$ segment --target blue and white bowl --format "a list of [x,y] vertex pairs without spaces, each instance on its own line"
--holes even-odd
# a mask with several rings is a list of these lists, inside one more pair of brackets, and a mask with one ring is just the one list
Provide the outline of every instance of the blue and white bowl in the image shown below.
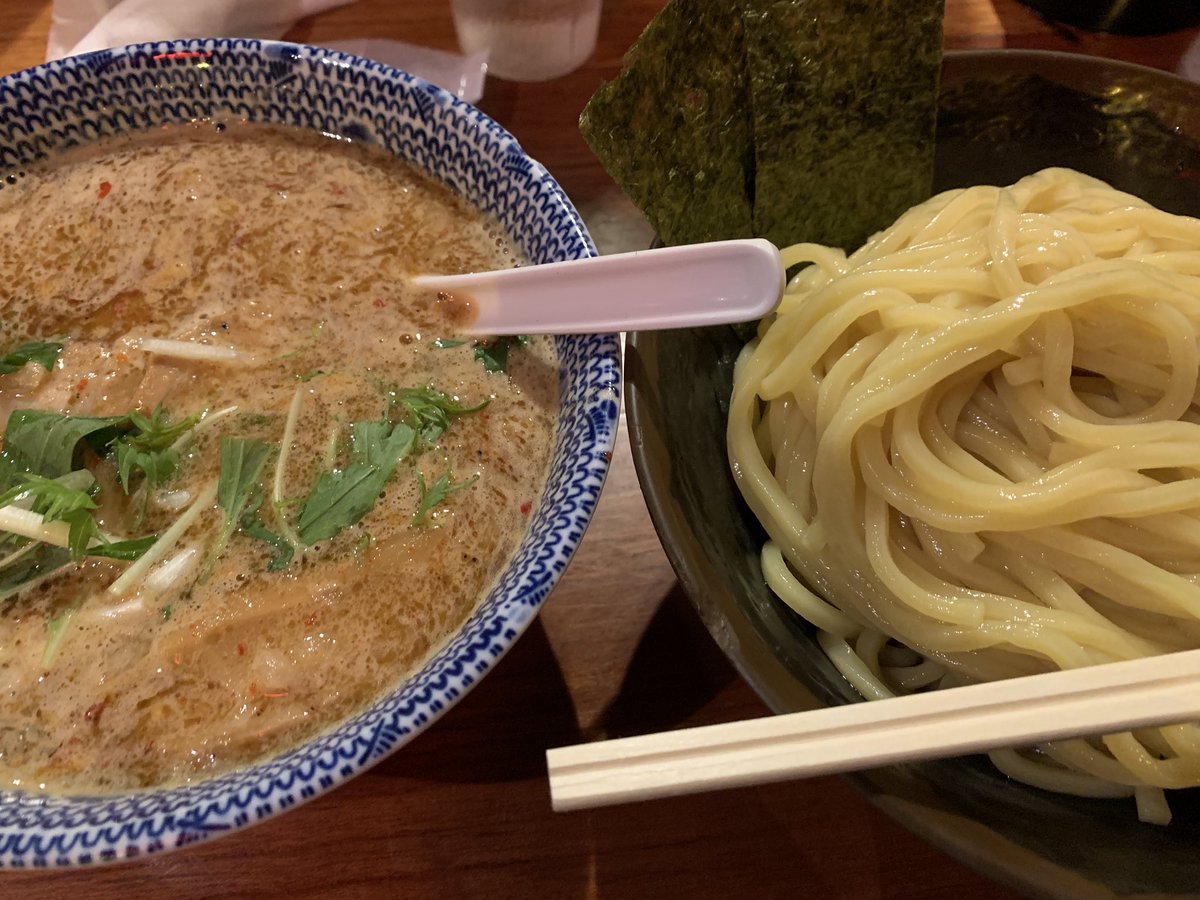
[[[418,166],[499,221],[528,259],[538,263],[596,255],[581,219],[557,183],[506,131],[476,109],[416,77],[365,59],[310,47],[253,40],[204,40],[140,45],[64,59],[0,79],[0,179],[42,158],[106,136],[199,119],[272,123],[311,129],[370,142]],[[336,729],[269,761],[191,786],[106,797],[51,797],[0,791],[0,869],[100,864],[163,852],[251,825],[322,794],[382,759],[436,720],[486,674],[533,619],[576,549],[598,500],[615,441],[619,410],[620,350],[617,335],[556,337],[562,408],[547,487],[531,516],[529,530],[495,587],[458,633],[406,682]]]

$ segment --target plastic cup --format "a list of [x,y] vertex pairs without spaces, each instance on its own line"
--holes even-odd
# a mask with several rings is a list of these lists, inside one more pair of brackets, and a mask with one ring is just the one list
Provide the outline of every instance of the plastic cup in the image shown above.
[[452,0],[452,10],[460,47],[465,54],[488,52],[488,74],[513,81],[544,81],[564,75],[576,69],[592,54],[596,43],[602,0]]

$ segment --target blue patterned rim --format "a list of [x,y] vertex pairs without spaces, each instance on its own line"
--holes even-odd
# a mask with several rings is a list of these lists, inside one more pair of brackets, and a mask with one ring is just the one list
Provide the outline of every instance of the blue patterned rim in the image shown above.
[[[53,62],[0,79],[0,179],[50,154],[106,136],[198,119],[263,122],[313,129],[372,143],[417,165],[498,220],[528,258],[536,263],[596,255],[580,217],[553,178],[506,131],[476,109],[423,80],[375,62],[318,48],[253,40],[201,40],[137,45]],[[597,504],[617,434],[621,353],[616,335],[556,337],[562,408],[546,493],[530,517],[530,528],[499,582],[461,630],[406,682],[340,727],[268,762],[190,786],[117,796],[52,798],[0,791],[0,867],[29,868],[106,863],[170,850],[251,825],[315,797],[374,764],[419,733],[467,692],[495,663],[531,621],[567,565]]]

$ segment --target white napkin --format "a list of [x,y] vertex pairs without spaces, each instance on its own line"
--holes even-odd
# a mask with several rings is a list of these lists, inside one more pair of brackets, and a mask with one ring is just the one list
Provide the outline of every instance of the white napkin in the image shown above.
[[[54,0],[46,60],[128,44],[181,38],[238,37],[269,39],[279,38],[299,19],[352,2],[352,0]],[[486,53],[465,57],[395,41],[379,39],[341,41],[330,48],[365,56],[412,73],[446,89],[471,103],[482,97],[486,64]]]

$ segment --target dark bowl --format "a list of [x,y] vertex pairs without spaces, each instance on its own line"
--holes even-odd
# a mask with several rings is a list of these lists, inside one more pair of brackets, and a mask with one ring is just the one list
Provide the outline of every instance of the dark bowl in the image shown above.
[[[659,536],[678,575],[709,631],[751,686],[775,712],[788,712],[860,699],[822,653],[809,626],[768,592],[757,558],[764,534],[742,503],[728,470],[724,439],[733,363],[742,343],[730,327],[630,334],[627,345],[627,403],[634,462]],[[1045,52],[999,51],[948,54],[943,70],[935,176],[937,190],[986,183],[1006,184],[1049,165],[1074,167],[1173,212],[1200,216],[1200,87],[1161,72],[1097,58]],[[979,870],[1035,895],[1078,898],[1148,894],[1187,896],[1200,895],[1200,790],[1172,794],[1173,823],[1166,828],[1139,823],[1132,800],[1088,800],[1052,794],[1008,780],[980,756],[871,770],[851,779],[902,824]]]

